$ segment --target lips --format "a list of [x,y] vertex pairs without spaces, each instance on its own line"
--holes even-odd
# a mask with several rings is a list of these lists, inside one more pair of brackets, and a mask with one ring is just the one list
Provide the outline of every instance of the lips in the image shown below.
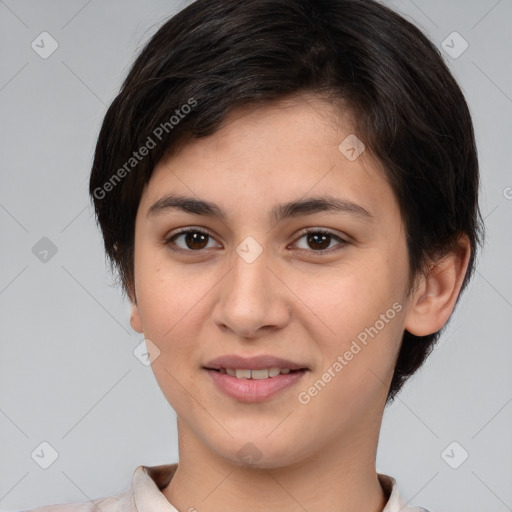
[[236,354],[219,356],[207,362],[203,367],[212,380],[216,388],[225,395],[240,402],[252,403],[264,401],[284,392],[299,383],[310,369],[305,364],[274,356],[268,354],[249,357]]
[[296,370],[310,370],[306,365],[298,363],[285,359],[269,355],[265,355],[249,357],[245,357],[238,355],[224,355],[211,360],[204,365],[203,368],[217,370],[230,368],[231,369],[249,369],[260,370],[272,368],[288,368],[293,371]]

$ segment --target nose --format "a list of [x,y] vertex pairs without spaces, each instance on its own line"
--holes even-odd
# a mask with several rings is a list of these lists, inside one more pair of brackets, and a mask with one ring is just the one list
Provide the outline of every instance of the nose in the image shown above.
[[263,335],[267,335],[272,331],[281,329],[289,323],[291,307],[287,290],[276,274],[270,267],[264,251],[255,261],[249,263],[235,253],[233,266],[219,285],[218,299],[214,309],[213,318],[216,325],[223,331],[231,331],[240,337],[249,338],[257,338]]

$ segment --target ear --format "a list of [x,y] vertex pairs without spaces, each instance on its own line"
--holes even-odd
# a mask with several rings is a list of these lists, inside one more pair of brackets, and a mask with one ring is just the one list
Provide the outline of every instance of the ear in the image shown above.
[[143,330],[142,323],[140,315],[137,304],[135,302],[131,302],[131,308],[130,323],[133,329],[139,333],[143,333]]
[[129,301],[131,306],[130,321],[131,326],[136,332],[143,333],[143,329],[140,314],[138,309],[137,302],[135,287],[133,281],[129,281],[126,287],[126,295]]
[[405,323],[405,329],[415,336],[425,336],[438,331],[445,325],[454,309],[467,269],[471,253],[470,243],[466,235],[461,235],[456,246],[449,252],[431,263],[428,273],[420,278],[406,314]]

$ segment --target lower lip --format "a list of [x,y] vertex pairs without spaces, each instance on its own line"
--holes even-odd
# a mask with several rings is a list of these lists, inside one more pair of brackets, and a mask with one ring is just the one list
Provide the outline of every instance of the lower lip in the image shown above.
[[212,378],[216,386],[223,392],[229,396],[240,401],[247,402],[257,402],[265,400],[282,390],[291,386],[299,381],[308,370],[303,370],[264,379],[240,379],[236,377],[210,369],[205,369]]

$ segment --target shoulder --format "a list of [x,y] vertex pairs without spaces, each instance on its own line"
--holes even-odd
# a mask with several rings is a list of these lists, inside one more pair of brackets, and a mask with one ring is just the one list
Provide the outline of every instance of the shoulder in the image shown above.
[[[177,468],[177,463],[154,466],[138,465],[133,474],[131,485],[122,492],[113,496],[95,499],[85,502],[77,502],[46,505],[35,508],[11,512],[137,512],[137,510],[158,510],[158,505],[169,504],[160,491],[168,485]],[[172,508],[168,510],[176,510]]]
[[41,506],[36,508],[20,511],[18,512],[97,512],[101,509],[101,512],[136,512],[132,489],[130,488],[119,494],[108,497],[100,498],[85,502],[76,502]]

